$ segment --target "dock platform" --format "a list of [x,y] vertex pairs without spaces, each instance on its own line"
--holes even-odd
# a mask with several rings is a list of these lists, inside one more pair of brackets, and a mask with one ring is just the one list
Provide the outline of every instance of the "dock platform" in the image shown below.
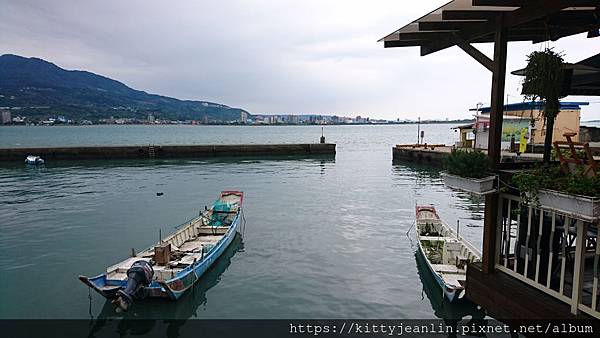
[[[393,161],[404,161],[424,163],[438,166],[442,165],[444,158],[450,154],[454,147],[445,145],[441,145],[397,145],[392,148],[392,153]],[[543,154],[533,153],[518,154],[511,152],[503,151],[501,162],[508,163],[531,162],[541,162],[543,158]],[[487,153],[486,149],[481,151]]]
[[326,143],[317,143],[313,144],[249,144],[227,145],[155,145],[133,146],[96,146],[74,147],[51,147],[29,148],[0,148],[0,161],[23,161],[29,155],[39,156],[46,160],[94,160],[158,158],[200,158],[223,157],[287,156],[308,156],[327,155],[334,156],[336,152],[336,144]]

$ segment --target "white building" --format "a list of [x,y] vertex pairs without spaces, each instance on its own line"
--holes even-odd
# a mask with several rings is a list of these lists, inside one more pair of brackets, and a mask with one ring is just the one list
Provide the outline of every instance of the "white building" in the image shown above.
[[12,122],[11,113],[9,110],[2,110],[1,113],[1,120],[2,124],[7,124]]

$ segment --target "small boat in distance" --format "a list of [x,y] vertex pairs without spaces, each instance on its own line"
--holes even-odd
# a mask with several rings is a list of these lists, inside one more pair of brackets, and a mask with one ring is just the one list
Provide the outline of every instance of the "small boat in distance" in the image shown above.
[[91,278],[78,276],[82,282],[126,311],[131,305],[134,299],[153,298],[167,298],[173,300],[179,299],[204,273],[222,254],[232,241],[239,229],[243,198],[243,191],[223,191],[211,208],[207,208],[178,231],[151,247],[137,254],[132,251],[132,256],[119,263],[107,268],[106,272]]
[[451,228],[446,223],[442,222],[433,206],[416,206],[416,235],[418,243],[418,250],[425,260],[429,269],[445,295],[450,302],[463,297],[466,278],[466,271],[468,263],[479,261],[481,260],[481,255],[479,251],[462,238]]
[[45,162],[41,157],[32,155],[28,155],[25,160],[25,163],[31,165],[45,164],[43,163]]

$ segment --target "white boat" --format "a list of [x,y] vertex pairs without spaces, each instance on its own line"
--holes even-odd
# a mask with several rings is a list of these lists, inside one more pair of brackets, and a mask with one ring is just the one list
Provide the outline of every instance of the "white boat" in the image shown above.
[[26,165],[27,164],[34,165],[43,164],[44,162],[44,161],[41,157],[32,155],[28,155],[25,160]]
[[451,302],[463,297],[466,279],[467,264],[481,260],[481,253],[470,244],[462,238],[450,227],[441,220],[433,206],[416,206],[416,235],[419,247],[419,252],[425,260],[429,269],[440,286],[444,294]]

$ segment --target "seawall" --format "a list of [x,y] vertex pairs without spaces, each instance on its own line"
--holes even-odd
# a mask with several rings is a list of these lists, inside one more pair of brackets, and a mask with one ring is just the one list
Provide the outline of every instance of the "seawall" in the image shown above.
[[157,145],[135,146],[97,146],[75,147],[50,147],[28,148],[0,148],[0,161],[24,161],[27,155],[36,155],[41,157],[45,160],[84,160],[99,159],[103,160],[116,159],[159,158],[196,158],[219,157],[288,156],[335,155],[336,151],[336,144],[326,143],[318,144],[250,144],[228,145]]

